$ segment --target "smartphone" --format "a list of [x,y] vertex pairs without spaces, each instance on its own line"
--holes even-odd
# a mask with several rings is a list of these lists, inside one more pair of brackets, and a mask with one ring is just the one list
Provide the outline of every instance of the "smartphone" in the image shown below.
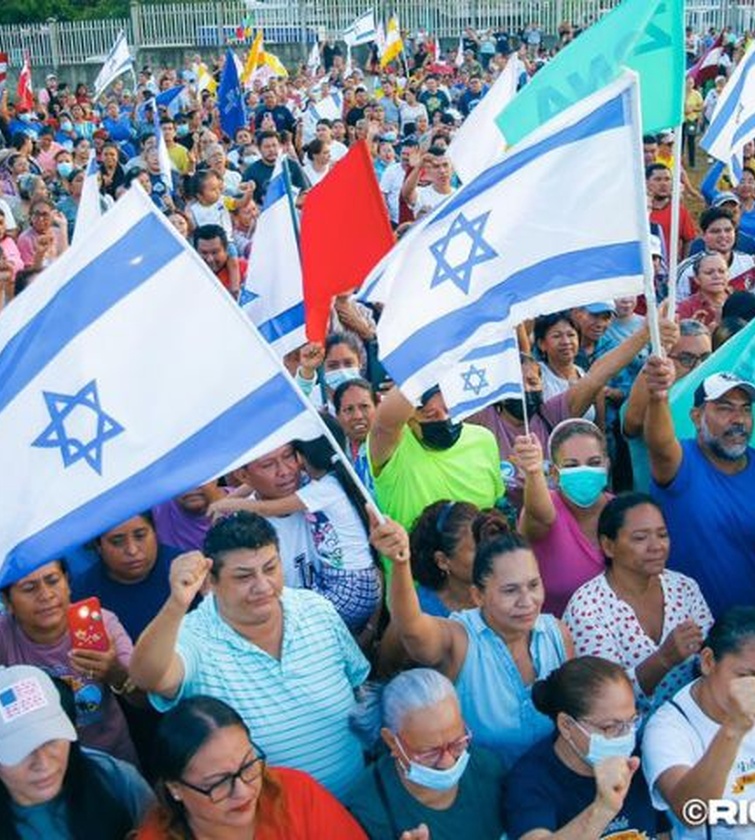
[[97,597],[91,597],[70,605],[68,609],[68,625],[72,646],[76,650],[86,650],[107,651],[110,646],[110,641],[105,628],[100,603]]

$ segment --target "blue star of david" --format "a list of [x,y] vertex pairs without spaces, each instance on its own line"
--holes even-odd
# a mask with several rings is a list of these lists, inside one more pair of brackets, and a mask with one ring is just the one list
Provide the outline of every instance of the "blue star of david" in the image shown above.
[[[65,469],[83,459],[98,474],[102,475],[102,454],[103,444],[124,431],[122,426],[102,410],[97,389],[96,380],[92,380],[73,396],[44,391],[43,394],[51,420],[43,432],[32,442],[32,446],[43,448],[60,448]],[[90,440],[84,441],[74,436],[70,436],[66,428],[66,422],[76,411],[80,420],[92,419],[80,416],[79,412],[94,412],[96,423],[96,432]]]
[[461,374],[464,384],[463,391],[472,391],[476,397],[485,389],[489,387],[489,383],[486,378],[486,372],[484,368],[477,368],[471,363],[469,369]]
[[247,288],[242,286],[240,290],[238,302],[241,307],[249,304],[260,297],[260,295]]
[[[463,293],[468,294],[472,272],[476,266],[498,256],[497,252],[483,239],[483,230],[491,211],[489,211],[469,220],[461,212],[452,223],[445,236],[430,245],[430,250],[436,261],[436,268],[431,284],[431,288],[447,280],[451,280]],[[457,237],[464,237],[470,240],[467,257],[455,265],[451,265],[447,258],[448,251]]]

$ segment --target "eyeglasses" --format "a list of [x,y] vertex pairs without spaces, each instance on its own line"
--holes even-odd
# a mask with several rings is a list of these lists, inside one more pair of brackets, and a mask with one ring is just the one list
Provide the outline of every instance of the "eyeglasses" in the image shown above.
[[708,359],[712,353],[708,352],[700,354],[695,354],[688,352],[681,352],[675,355],[671,355],[670,358],[677,361],[681,366],[689,370],[694,368]]
[[620,737],[627,734],[635,729],[641,720],[641,715],[636,715],[628,721],[613,721],[606,723],[599,723],[585,719],[576,722],[584,724],[610,738]]
[[252,746],[256,755],[251,760],[247,761],[234,773],[224,776],[215,783],[208,787],[201,787],[181,779],[177,780],[180,784],[207,797],[213,804],[217,804],[231,797],[234,791],[236,783],[239,779],[246,784],[251,784],[258,780],[263,774],[266,756],[262,749],[252,742]]
[[472,739],[472,734],[467,728],[464,735],[443,745],[434,748],[419,752],[412,753],[412,758],[422,765],[430,767],[435,767],[442,759],[447,752],[457,761],[468,748]]

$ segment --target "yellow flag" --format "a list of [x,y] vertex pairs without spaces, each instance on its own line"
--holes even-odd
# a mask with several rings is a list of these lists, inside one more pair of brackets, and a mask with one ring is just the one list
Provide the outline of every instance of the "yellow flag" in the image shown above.
[[288,77],[288,71],[278,57],[271,53],[262,51],[260,58],[260,63],[264,64],[270,68],[276,76],[283,77]]
[[195,70],[197,77],[197,88],[200,93],[207,89],[210,93],[214,94],[217,88],[217,82],[209,72],[205,64],[201,62],[199,65],[195,65]]
[[398,19],[395,15],[390,18],[387,27],[384,51],[380,59],[380,65],[382,69],[395,59],[404,51],[404,47],[400,32]]
[[259,29],[250,48],[240,80],[243,85],[249,80],[258,66],[263,47],[263,31]]

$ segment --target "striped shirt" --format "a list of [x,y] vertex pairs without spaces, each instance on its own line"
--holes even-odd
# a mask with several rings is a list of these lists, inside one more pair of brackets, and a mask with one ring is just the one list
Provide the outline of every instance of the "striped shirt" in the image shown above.
[[178,694],[171,700],[150,694],[151,703],[162,712],[172,707],[182,698],[202,694],[219,698],[234,708],[248,724],[255,741],[263,748],[271,765],[290,767],[307,772],[341,798],[364,767],[360,743],[349,729],[348,716],[355,704],[354,689],[366,679],[370,666],[332,605],[324,597],[309,591],[284,588],[281,598],[283,609],[283,636],[280,659],[276,659],[237,633],[218,613],[214,596],[207,597],[198,609],[184,617],[176,649],[185,666],[185,677]]

